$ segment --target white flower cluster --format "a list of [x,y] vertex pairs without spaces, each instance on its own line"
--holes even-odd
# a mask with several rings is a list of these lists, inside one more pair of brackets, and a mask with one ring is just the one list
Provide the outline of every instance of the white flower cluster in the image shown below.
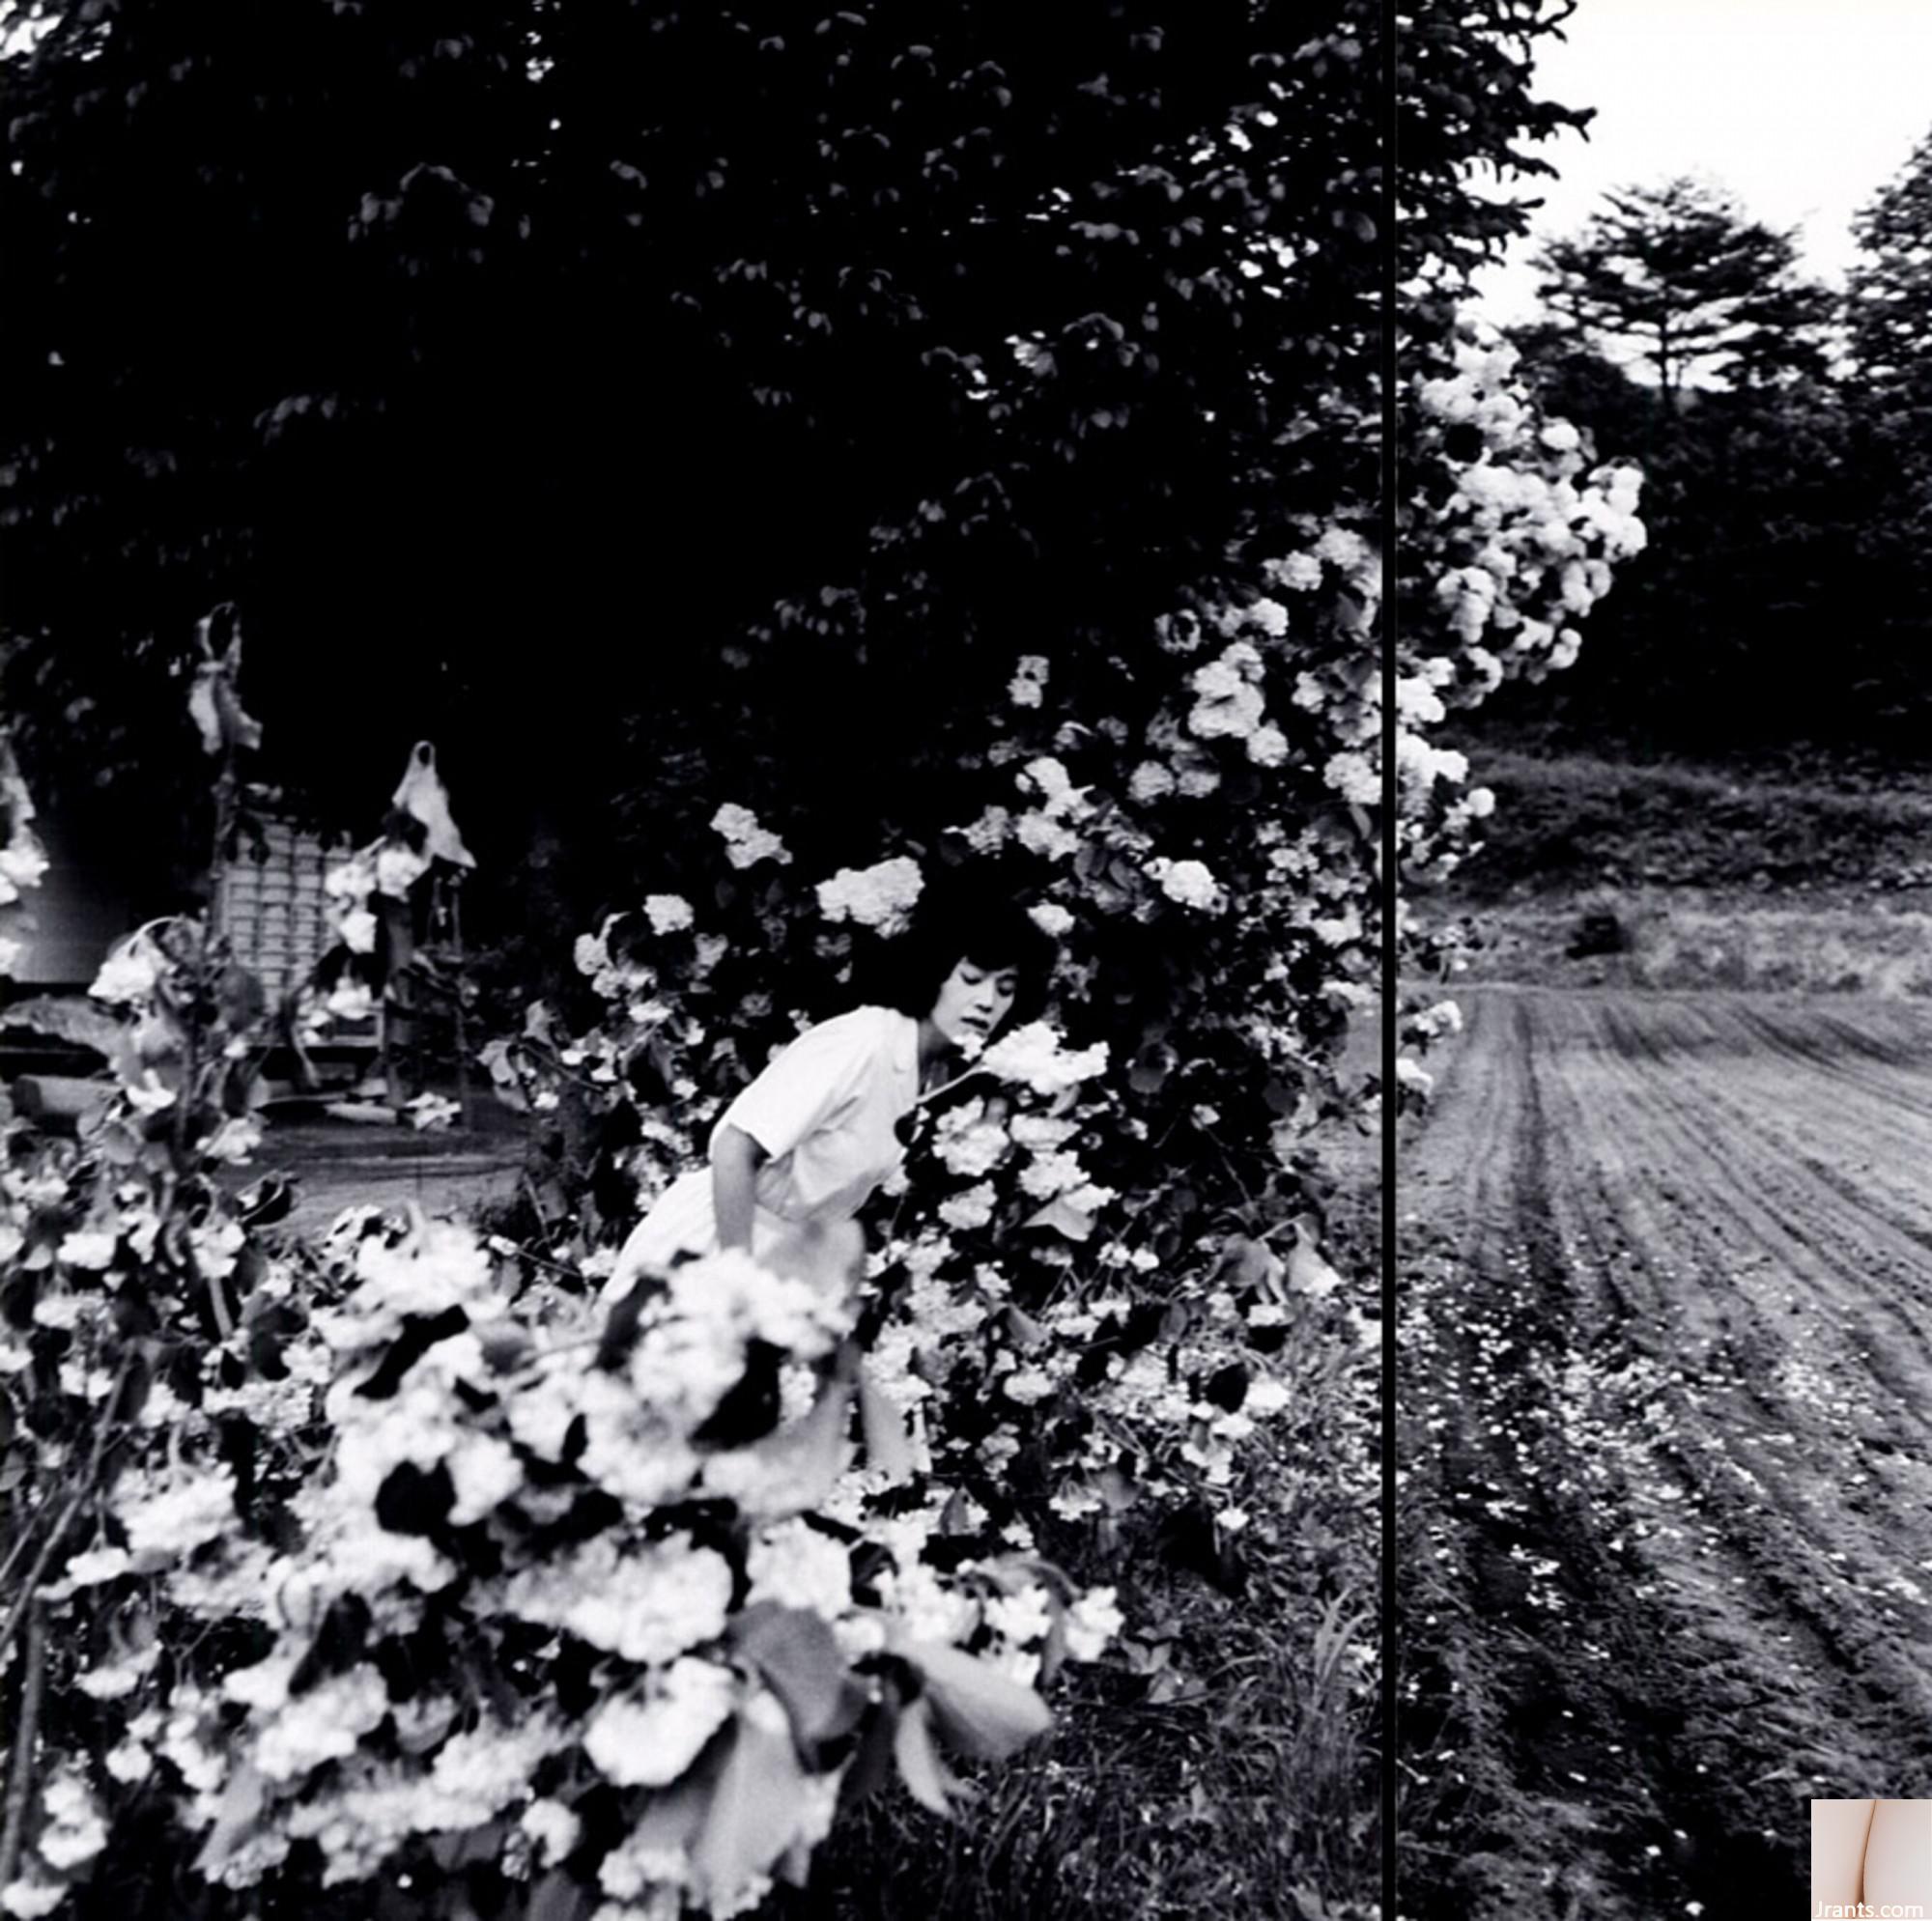
[[1050,664],[1046,656],[1029,655],[1019,658],[1014,675],[1009,686],[1009,698],[1014,707],[1037,709],[1041,706],[1044,687],[1049,677]]
[[[1200,740],[1227,739],[1242,743],[1248,758],[1262,767],[1279,767],[1288,757],[1289,744],[1282,730],[1265,720],[1264,663],[1257,647],[1245,639],[1236,639],[1214,660],[1196,670],[1188,681],[1196,699],[1187,719],[1188,729]],[[1269,633],[1285,632],[1286,616],[1278,603],[1264,600],[1244,609],[1244,616]],[[1270,612],[1281,617],[1278,628],[1263,617]]]
[[661,1666],[716,1638],[725,1628],[732,1592],[731,1568],[721,1555],[679,1535],[639,1545],[622,1543],[609,1531],[559,1559],[520,1569],[505,1582],[500,1604],[519,1619],[567,1630],[581,1640],[642,1667]]
[[909,857],[891,858],[866,869],[840,869],[832,879],[817,884],[816,896],[821,913],[834,923],[848,920],[891,936],[904,931],[910,920],[911,913],[923,889],[923,877],[918,863]]
[[1075,853],[1083,842],[1077,827],[1094,812],[1086,788],[1075,787],[1064,763],[1055,757],[1042,756],[1026,763],[1016,777],[1017,784],[1036,804],[1012,818],[1010,831],[1024,848],[1050,861],[1062,861]]
[[[4,725],[0,720],[0,827],[4,827],[4,839],[0,841],[0,908],[17,903],[22,890],[40,886],[46,870],[46,858],[30,825],[36,810],[19,772]],[[0,979],[15,972],[24,950],[24,943],[13,936],[0,933]]]
[[[625,1795],[624,1840],[580,1871],[627,1911],[746,1912],[788,1851],[801,1860],[829,1829],[845,1764],[809,1767],[817,1714],[899,1712],[855,1661],[889,1649],[921,1669],[933,1700],[955,1703],[996,1750],[1041,1731],[1047,1711],[1031,1688],[1057,1657],[1095,1658],[1122,1623],[1110,1590],[1083,1596],[1044,1587],[1034,1566],[983,1558],[953,1574],[926,1563],[926,1548],[959,1518],[941,1494],[914,1512],[873,1517],[846,1431],[855,1382],[834,1357],[851,1328],[847,1303],[730,1252],[647,1281],[620,1311],[636,1323],[614,1347],[599,1308],[552,1302],[540,1320],[512,1306],[467,1229],[415,1217],[403,1232],[367,1213],[346,1220],[325,1251],[354,1270],[342,1306],[318,1316],[342,1368],[327,1398],[332,1457],[293,1504],[302,1539],[283,1550],[234,1540],[234,1482],[227,1467],[132,1471],[114,1500],[128,1547],[89,1545],[69,1560],[62,1591],[76,1595],[164,1562],[211,1570],[232,1617],[244,1579],[276,1636],[267,1655],[206,1696],[188,1680],[130,1719],[109,1771],[138,1783],[164,1755],[185,1783],[209,1879],[237,1889],[263,1884],[304,1840],[320,1849],[325,1886],[369,1879],[415,1835],[484,1836],[513,1876],[564,1863],[584,1833],[573,1802],[595,1782]],[[490,1708],[433,1679],[394,1696],[379,1644],[392,1635],[449,1639]],[[700,1433],[773,1355],[781,1389],[779,1428],[748,1441]],[[95,1662],[81,1684],[102,1700],[156,1685],[158,1643],[134,1638]],[[62,1871],[96,1847],[89,1805],[69,1795],[45,1824]],[[587,1704],[565,1713],[545,1676],[565,1642],[596,1658]],[[720,1494],[736,1504],[748,1594],[721,1539],[693,1529],[693,1504]],[[370,1630],[366,1648],[327,1657],[316,1638],[352,1596]],[[849,1528],[882,1548],[864,1597],[854,1591]],[[591,1527],[546,1535],[594,1493],[606,1503]],[[1065,1144],[1015,1123],[1038,1160]],[[722,1769],[693,1776],[699,1755],[724,1756]],[[888,1374],[910,1374],[907,1342]],[[15,1883],[33,1912],[38,1881]]]
[[676,894],[649,894],[644,901],[644,913],[654,933],[661,937],[692,928],[695,923],[694,910],[688,900]]
[[1229,905],[1227,893],[1207,864],[1194,859],[1173,860],[1163,856],[1147,862],[1147,869],[1167,898],[1179,904],[1206,914],[1219,914]]
[[[625,917],[618,913],[607,917],[597,935],[579,936],[573,946],[573,961],[580,972],[588,977],[593,991],[602,999],[612,1001],[630,1000],[636,1005],[652,994],[658,983],[657,970],[641,958],[618,959],[610,951],[613,930]],[[660,896],[660,900],[671,900],[676,896]],[[653,922],[653,931],[663,932]],[[651,919],[647,904],[646,918]]]
[[0,907],[18,901],[22,890],[39,887],[49,865],[43,851],[23,821],[14,815],[13,837],[0,850]]
[[152,999],[167,962],[144,931],[119,942],[103,962],[88,991],[92,997],[113,1005],[141,1008]]
[[154,1571],[185,1558],[237,1527],[235,1471],[224,1462],[199,1467],[184,1464],[171,1469],[134,1469],[121,1477],[110,1504],[126,1534],[128,1552],[134,1571]]
[[778,835],[762,828],[752,810],[740,805],[727,803],[718,808],[709,825],[724,839],[727,860],[735,869],[748,869],[766,860],[781,864],[790,864],[792,855]]
[[990,1115],[986,1101],[974,1098],[941,1114],[934,1130],[934,1150],[950,1172],[962,1178],[976,1181],[1005,1162],[1012,1139],[1002,1119]]
[[506,1302],[496,1286],[489,1258],[472,1234],[459,1224],[424,1218],[414,1222],[408,1235],[398,1240],[380,1232],[363,1233],[354,1246],[353,1268],[357,1283],[340,1309],[317,1314],[317,1329],[337,1352],[354,1353],[384,1345],[399,1335],[410,1317],[434,1318],[454,1307],[475,1321],[496,1318],[507,1312]]
[[1015,1029],[984,1050],[978,1065],[1000,1079],[1019,1083],[1045,1096],[1070,1089],[1107,1071],[1108,1048],[1104,1041],[1077,1051],[1065,1046],[1058,1031],[1045,1021],[1036,1021]]
[[1405,1018],[1403,1028],[1405,1037],[1422,1043],[1460,1033],[1463,1027],[1463,1016],[1458,1003],[1445,1000],[1407,1014]]
[[1603,466],[1586,473],[1581,438],[1565,421],[1539,423],[1513,381],[1518,354],[1507,343],[1471,337],[1458,343],[1455,374],[1419,382],[1417,396],[1425,416],[1442,424],[1475,426],[1485,444],[1485,455],[1460,468],[1442,523],[1464,558],[1436,575],[1434,591],[1481,691],[1492,691],[1505,675],[1499,654],[1514,654],[1531,674],[1565,667],[1575,660],[1581,638],[1570,623],[1585,616],[1611,585],[1612,562],[1641,551],[1647,535],[1636,514],[1642,475],[1633,465]]

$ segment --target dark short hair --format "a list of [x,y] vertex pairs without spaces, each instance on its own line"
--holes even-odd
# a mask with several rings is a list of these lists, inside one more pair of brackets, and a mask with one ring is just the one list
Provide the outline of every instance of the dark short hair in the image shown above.
[[908,932],[887,945],[879,956],[869,999],[919,1019],[929,1015],[945,981],[962,961],[990,972],[1012,969],[1018,976],[1009,1025],[1036,1019],[1043,1006],[1056,951],[1054,944],[1024,908],[1008,896],[938,882],[923,896]]

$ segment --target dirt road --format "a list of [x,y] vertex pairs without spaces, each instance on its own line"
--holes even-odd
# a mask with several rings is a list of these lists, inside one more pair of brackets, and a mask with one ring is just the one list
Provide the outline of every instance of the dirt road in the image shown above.
[[1459,994],[1469,1025],[1438,1058],[1437,1100],[1401,1160],[1404,1699],[1402,1913],[1411,1921],[1643,1921],[1683,1914],[1762,1921],[1805,1914],[1809,1797],[1932,1794],[1932,1007],[1921,1003],[1492,988]]

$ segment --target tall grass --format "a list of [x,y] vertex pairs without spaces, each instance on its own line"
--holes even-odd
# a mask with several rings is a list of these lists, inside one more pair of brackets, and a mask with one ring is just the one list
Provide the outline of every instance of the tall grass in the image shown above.
[[1123,1662],[1090,1676],[1060,1700],[1057,1731],[1026,1759],[981,1774],[980,1802],[954,1826],[924,1813],[896,1792],[885,1793],[823,1850],[809,1889],[781,1909],[794,1918],[832,1912],[854,1921],[1004,1921],[1032,1914],[1074,1921],[1151,1921],[1182,1915],[1301,1917],[1303,1921],[1353,1921],[1368,1913],[1378,1865],[1373,1676],[1355,1653],[1374,1638],[1370,1611],[1360,1595],[1339,1595],[1311,1619],[1293,1568],[1258,1568],[1241,1597],[1219,1596],[1193,1577],[1147,1565],[1122,1598],[1135,1622],[1161,1624],[1187,1681],[1174,1697],[1158,1701]]

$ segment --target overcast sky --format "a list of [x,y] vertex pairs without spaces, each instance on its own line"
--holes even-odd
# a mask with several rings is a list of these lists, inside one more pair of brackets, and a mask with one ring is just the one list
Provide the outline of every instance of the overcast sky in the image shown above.
[[[1692,173],[1729,187],[1750,215],[1778,228],[1797,228],[1803,262],[1812,273],[1838,285],[1855,252],[1850,218],[1905,165],[1918,142],[1932,131],[1932,0],[1582,0],[1561,42],[1540,41],[1536,92],[1567,105],[1598,108],[1586,139],[1572,132],[1541,149],[1563,177],[1525,184],[1548,203],[1533,218],[1535,234],[1575,232],[1608,188]],[[1525,245],[1482,281],[1483,313],[1499,323],[1525,319],[1536,307]]]

